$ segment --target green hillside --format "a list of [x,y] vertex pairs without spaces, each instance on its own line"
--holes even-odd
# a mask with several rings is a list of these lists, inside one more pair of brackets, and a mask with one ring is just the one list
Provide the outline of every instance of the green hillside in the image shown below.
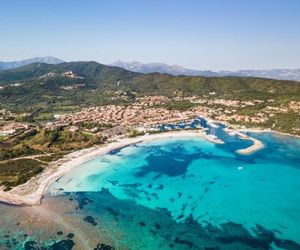
[[106,80],[111,79],[126,78],[130,78],[140,74],[132,72],[126,70],[118,67],[107,66],[96,62],[72,62],[68,63],[63,63],[55,65],[51,64],[39,63],[35,63],[24,66],[19,68],[3,71],[0,72],[0,84],[9,83],[15,81],[28,80],[36,78],[44,75],[51,72],[59,74],[68,71],[72,71],[77,74],[83,77],[91,79],[99,79]]
[[156,74],[145,74],[134,78],[130,81],[126,82],[126,86],[131,90],[143,94],[147,94],[172,96],[175,94],[180,94],[189,96],[192,95],[206,95],[212,92],[215,92],[216,96],[219,97],[231,99],[263,99],[274,98],[281,101],[293,99],[298,100],[300,99],[300,84],[296,82],[259,78],[235,77],[201,77],[179,76],[173,76],[166,74]]
[[[206,77],[176,76],[155,73],[147,74],[136,73],[125,70],[121,68],[108,66],[94,62],[72,62],[53,65],[41,63],[36,63],[15,69],[0,72],[0,86],[5,87],[0,90],[0,108],[6,108],[18,112],[24,111],[33,112],[38,112],[42,109],[44,113],[48,113],[70,110],[83,106],[130,102],[134,95],[156,95],[175,96],[208,95],[212,92],[216,92],[214,96],[223,98],[248,100],[255,99],[274,99],[279,103],[283,103],[287,101],[300,99],[300,84],[292,81],[286,81],[258,78],[234,77],[214,77],[210,78]],[[71,71],[79,77],[77,78],[71,78],[63,75],[66,71]],[[125,91],[130,98],[119,98],[117,92]],[[54,75],[46,76],[47,73],[51,73]],[[16,82],[20,85],[15,86]]]

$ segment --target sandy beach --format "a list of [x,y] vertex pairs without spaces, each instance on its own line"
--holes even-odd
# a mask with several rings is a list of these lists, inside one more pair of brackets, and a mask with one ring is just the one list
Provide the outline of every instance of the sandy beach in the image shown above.
[[202,131],[176,131],[172,132],[167,132],[156,134],[146,135],[133,138],[123,138],[101,146],[98,146],[73,152],[52,163],[39,175],[33,178],[26,183],[16,187],[11,190],[6,192],[0,189],[0,201],[3,202],[16,205],[32,206],[41,204],[42,197],[51,183],[58,179],[73,168],[96,157],[103,155],[113,150],[143,141],[152,140],[163,138],[184,137],[200,137],[204,138]]
[[[18,186],[7,192],[0,190],[0,201],[3,202],[16,205],[32,206],[41,204],[42,197],[51,183],[58,179],[73,168],[99,156],[106,154],[112,150],[120,148],[143,141],[152,140],[163,138],[186,137],[201,137],[211,142],[218,144],[223,144],[224,142],[220,139],[208,136],[201,130],[185,130],[183,131],[172,131],[155,134],[148,134],[132,138],[119,138],[113,141],[103,145],[77,151],[73,152],[54,162],[50,163],[42,173],[28,181],[27,183]],[[237,153],[247,155],[255,152],[263,148],[265,146],[259,140],[250,137],[238,131],[233,131],[239,135],[241,139],[250,140],[254,143],[250,147],[236,151]]]
[[240,132],[235,132],[239,135],[240,139],[249,140],[250,140],[254,143],[251,146],[246,148],[237,150],[236,153],[246,155],[252,154],[253,153],[264,148],[265,147],[263,143],[259,140],[248,136]]

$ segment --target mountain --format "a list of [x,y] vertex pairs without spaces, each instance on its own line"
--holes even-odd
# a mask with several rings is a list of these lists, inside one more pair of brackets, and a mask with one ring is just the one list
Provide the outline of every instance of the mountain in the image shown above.
[[232,76],[240,76],[255,77],[259,77],[275,79],[284,80],[292,80],[299,81],[300,79],[300,69],[273,69],[269,70],[250,70],[230,71],[221,71],[217,73],[221,76],[227,76],[231,75]]
[[183,67],[178,65],[170,65],[162,63],[150,63],[146,64],[135,61],[131,62],[127,62],[117,61],[113,63],[112,62],[111,66],[115,66],[123,68],[131,71],[143,73],[165,73],[173,75],[178,75],[199,76],[204,76],[208,77],[219,76],[218,73],[211,71],[204,71],[189,69]]
[[104,65],[93,61],[89,62],[84,62],[80,61],[78,62],[73,62],[56,64],[36,63],[29,64],[24,66],[12,69],[0,71],[0,84],[2,83],[4,85],[13,81],[26,81],[31,80],[36,78],[43,79],[51,79],[64,76],[66,72],[71,72],[81,77],[79,79],[86,78],[90,80],[107,80],[112,79],[116,80],[121,79],[128,79],[126,78],[139,75],[139,73],[132,72],[118,67]]
[[[239,77],[208,77],[164,74],[160,73],[138,73],[126,70],[120,67],[103,65],[96,62],[70,62],[53,65],[55,64],[35,63],[14,69],[0,71],[0,108],[6,108],[13,111],[21,112],[34,112],[37,110],[51,111],[56,110],[72,109],[84,106],[92,106],[121,103],[125,105],[136,96],[150,95],[179,96],[208,96],[213,92],[215,97],[220,98],[246,100],[260,99],[263,100],[272,99],[279,103],[286,102],[292,100],[300,100],[300,84],[293,81],[287,81],[259,78]],[[124,92],[127,97],[124,97]]]
[[141,75],[140,73],[133,72],[117,67],[109,66],[93,62],[71,62],[53,65],[42,63],[35,63],[14,69],[0,71],[0,109],[3,108],[20,112],[26,111],[35,113],[41,110],[60,110],[77,108],[81,106],[101,105],[118,102],[117,97],[117,93],[124,89],[123,83]]
[[161,73],[167,73],[173,75],[203,76],[208,77],[238,76],[257,77],[269,78],[273,79],[286,80],[291,80],[300,81],[300,69],[282,69],[260,70],[250,70],[228,71],[220,71],[216,72],[212,71],[204,71],[185,68],[177,65],[169,65],[162,63],[152,63],[146,64],[135,61],[133,62],[126,62],[118,61],[111,64],[111,65],[120,67],[131,71],[143,73],[152,73],[156,72]]
[[[170,74],[176,76],[180,75],[195,76],[214,77],[235,76],[258,77],[274,79],[283,80],[289,80],[300,81],[300,69],[282,69],[260,70],[250,70],[228,71],[218,71],[200,70],[190,69],[177,65],[170,65],[163,63],[147,63],[147,64],[136,61],[130,62],[117,61],[107,66],[114,66],[125,69],[129,71],[141,73],[163,73]],[[54,65],[64,63],[64,61],[58,58],[50,56],[44,57],[37,57],[18,61],[4,62],[0,62],[0,71],[5,70],[14,69],[34,63],[42,63]]]
[[40,63],[55,64],[59,64],[64,62],[64,61],[55,57],[49,56],[45,56],[47,57],[38,57],[22,60],[18,61],[4,62],[0,61],[0,70],[4,70],[17,68],[20,67],[34,63]]

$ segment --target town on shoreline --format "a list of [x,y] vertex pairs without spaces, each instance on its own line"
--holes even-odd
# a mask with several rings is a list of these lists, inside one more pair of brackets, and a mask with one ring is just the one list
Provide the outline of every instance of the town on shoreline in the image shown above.
[[[250,154],[264,147],[260,141],[245,135],[241,131],[251,129],[256,132],[265,131],[272,131],[272,126],[267,129],[262,125],[267,123],[269,118],[279,113],[288,113],[290,108],[295,112],[300,112],[300,104],[295,102],[291,103],[286,107],[277,108],[272,106],[272,100],[268,100],[269,105],[255,115],[244,115],[238,114],[239,107],[252,109],[263,104],[261,100],[246,101],[228,100],[214,98],[186,97],[176,97],[172,99],[164,96],[145,96],[136,99],[135,103],[128,105],[111,105],[83,108],[77,112],[54,114],[52,119],[41,122],[26,122],[21,119],[29,114],[15,114],[7,110],[1,110],[0,115],[0,200],[9,203],[23,205],[35,205],[40,203],[41,198],[49,184],[71,168],[114,147],[122,147],[143,140],[171,135],[186,135],[201,136],[214,143],[225,143],[218,138],[211,134],[207,134],[200,126],[193,128],[184,126],[200,116],[212,121],[216,121],[226,124],[227,130],[238,134],[241,139],[251,140],[253,144],[248,148],[237,150],[238,154]],[[175,129],[167,126],[177,124],[177,131],[169,132]],[[167,129],[163,131],[159,128],[163,123]]]

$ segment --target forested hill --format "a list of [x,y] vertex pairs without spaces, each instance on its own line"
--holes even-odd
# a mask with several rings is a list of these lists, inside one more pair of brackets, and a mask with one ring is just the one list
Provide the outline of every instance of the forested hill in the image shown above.
[[48,73],[61,74],[66,72],[71,71],[80,76],[91,79],[97,79],[122,78],[130,78],[139,75],[139,73],[135,73],[118,67],[108,66],[101,64],[91,61],[93,62],[75,62],[56,64],[34,63],[14,69],[6,70],[0,72],[0,83],[3,84],[13,81],[28,80],[43,76]]
[[208,95],[213,92],[215,97],[218,97],[234,99],[264,99],[273,98],[286,99],[284,98],[293,99],[300,99],[300,85],[298,82],[277,80],[261,78],[239,77],[208,77],[174,76],[166,74],[153,73],[151,74],[146,74],[135,77],[126,83],[129,89],[138,93],[148,95],[146,94],[172,96],[176,94],[189,96],[194,95]]
[[[0,71],[0,108],[6,108],[18,111],[34,111],[37,109],[58,109],[62,107],[70,107],[75,108],[80,106],[99,105],[111,103],[130,102],[135,96],[146,95],[187,96],[196,95],[200,96],[214,94],[213,97],[218,97],[230,99],[274,99],[279,102],[283,102],[300,99],[300,86],[299,82],[267,79],[261,78],[235,77],[220,77],[174,76],[167,74],[152,73],[146,74],[132,72],[118,67],[109,66],[93,62],[73,62],[54,65],[39,63],[35,63],[15,69]],[[126,93],[127,99],[120,95],[120,92]]]

